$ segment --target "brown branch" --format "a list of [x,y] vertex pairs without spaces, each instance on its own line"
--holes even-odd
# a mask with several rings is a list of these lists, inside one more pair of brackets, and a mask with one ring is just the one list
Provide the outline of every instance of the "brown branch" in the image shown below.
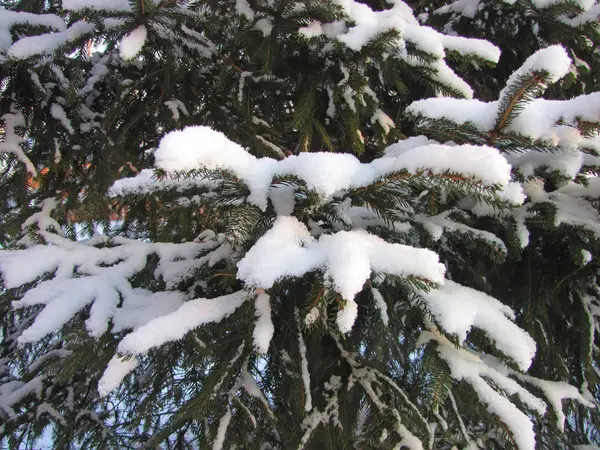
[[532,78],[530,82],[523,85],[516,93],[511,100],[495,128],[489,133],[489,141],[492,142],[499,137],[500,131],[506,124],[513,109],[521,99],[529,87],[536,84],[540,83],[542,80],[541,76],[537,75]]

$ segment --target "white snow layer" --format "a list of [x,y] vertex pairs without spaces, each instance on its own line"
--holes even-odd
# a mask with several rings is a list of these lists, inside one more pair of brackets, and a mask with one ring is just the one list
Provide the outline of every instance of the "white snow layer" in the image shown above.
[[315,269],[324,268],[326,275],[331,278],[337,291],[348,301],[352,301],[370,275],[372,271],[389,273],[401,276],[413,276],[425,278],[437,283],[443,283],[445,269],[434,252],[399,244],[388,243],[382,239],[363,230],[343,231],[333,234],[321,236],[319,240],[314,239],[305,225],[293,217],[279,216],[269,231],[263,235],[238,263],[238,278],[244,280],[248,285],[268,289],[277,281],[285,276],[297,277]]
[[121,57],[125,60],[133,59],[139,54],[143,47],[146,41],[147,35],[147,28],[143,25],[141,25],[128,34],[123,37],[120,42],[119,47]]
[[139,362],[136,357],[131,357],[127,360],[115,355],[109,362],[98,384],[98,390],[101,397],[103,397],[107,395],[119,386],[125,377],[138,367]]
[[85,9],[89,9],[99,11],[104,11],[129,12],[132,10],[130,0],[63,0],[62,5],[64,9],[74,11],[80,11]]
[[268,353],[270,342],[274,334],[274,326],[271,319],[271,315],[270,296],[263,292],[257,296],[255,303],[255,314],[257,318],[253,332],[254,344],[258,352],[264,354]]
[[60,31],[64,31],[66,26],[62,18],[53,14],[37,14],[19,11],[12,11],[2,8],[0,11],[0,50],[7,50],[13,43],[10,30],[14,25],[25,24],[36,26],[42,26],[54,29]]
[[405,170],[413,174],[425,171],[433,174],[458,173],[488,185],[507,185],[510,180],[510,166],[504,157],[493,147],[468,145],[448,146],[433,144],[411,149],[397,156],[387,156],[363,165],[353,155],[337,153],[305,153],[280,160],[254,157],[237,144],[229,140],[221,133],[204,126],[194,126],[168,133],[161,141],[155,154],[157,166],[168,171],[187,171],[200,168],[229,170],[246,183],[250,190],[249,201],[262,209],[266,210],[269,188],[274,177],[280,175],[295,175],[327,199],[341,190],[366,186],[391,173]]
[[193,179],[189,178],[183,179],[175,179],[167,177],[159,179],[156,177],[152,169],[142,169],[140,173],[133,177],[125,178],[116,181],[111,187],[108,192],[109,197],[116,197],[134,194],[143,194],[158,191],[164,191],[170,189],[175,189],[179,191],[183,191],[188,189],[200,187],[216,187],[215,183],[202,179]]
[[447,279],[442,287],[422,294],[429,308],[436,320],[447,333],[456,334],[461,343],[466,339],[468,331],[473,327],[481,328],[493,340],[496,347],[515,361],[520,368],[524,371],[528,369],[536,350],[536,344],[529,334],[517,326],[511,319],[515,320],[514,312],[507,306],[486,294],[460,285]]
[[186,302],[174,312],[156,318],[126,336],[119,344],[118,351],[122,354],[137,354],[145,352],[151,348],[159,346],[167,342],[180,339],[191,330],[203,324],[214,322],[219,322],[233,313],[248,297],[248,293],[244,291],[240,291],[212,299],[197,299]]
[[516,84],[519,78],[530,73],[543,72],[547,72],[547,82],[552,83],[556,82],[568,73],[569,73],[571,65],[571,59],[568,55],[567,51],[560,45],[553,45],[539,50],[529,57],[522,66],[511,75],[508,80],[504,89],[500,93],[499,98],[500,102],[507,95],[509,90]]
[[305,394],[305,411],[308,412],[312,410],[312,398],[310,384],[310,373],[308,369],[308,363],[307,359],[306,354],[307,349],[302,335],[302,331],[300,325],[299,311],[296,308],[295,313],[296,321],[298,325],[298,342],[300,358],[301,370],[301,376]]
[[[112,247],[97,248],[85,243],[77,243],[48,232],[39,231],[50,245],[35,245],[25,250],[0,252],[0,270],[7,288],[17,287],[36,280],[44,274],[55,273],[53,278],[40,282],[19,300],[12,303],[16,308],[34,305],[45,305],[31,326],[20,335],[20,342],[34,342],[64,325],[75,313],[92,303],[86,327],[92,336],[98,337],[106,331],[111,319],[115,318],[113,325],[118,330],[143,325],[144,320],[148,321],[162,314],[171,313],[180,306],[184,299],[183,294],[178,292],[152,293],[145,290],[132,288],[127,279],[145,268],[148,255],[155,253],[160,259],[154,275],[163,278],[169,290],[193,273],[195,269],[205,264],[212,265],[230,255],[215,240],[199,243],[192,242],[183,244],[157,243],[153,244],[121,238],[114,239]],[[54,205],[50,202],[40,213],[43,217],[31,219],[44,226],[55,226],[43,218]],[[155,340],[169,340],[170,329],[165,328],[162,335],[155,336]],[[216,314],[218,299],[206,308]],[[197,310],[201,313],[203,301],[196,300]],[[123,301],[122,307],[117,308],[121,297]],[[30,264],[33,259],[37,264]]]
[[25,165],[28,172],[32,175],[36,176],[36,170],[33,164],[26,154],[20,144],[25,143],[25,139],[16,132],[16,127],[25,127],[25,119],[22,113],[16,109],[16,107],[13,103],[10,108],[10,112],[1,117],[4,122],[4,141],[0,143],[0,153],[7,152],[15,154],[20,161]]
[[[544,402],[530,393],[515,381],[488,364],[476,354],[462,348],[458,348],[433,328],[432,332],[424,332],[420,340],[422,343],[433,338],[438,344],[437,350],[439,354],[448,364],[453,378],[466,381],[471,385],[482,402],[486,404],[488,411],[498,416],[509,428],[520,450],[535,450],[535,434],[533,430],[533,425],[529,417],[510,401],[508,397],[500,393],[496,389],[500,389],[510,396],[516,394],[529,407],[540,414],[545,414],[546,406]],[[488,384],[487,379],[494,384],[495,389]]]
[[78,21],[71,25],[68,29],[54,33],[49,33],[41,35],[24,37],[15,42],[8,50],[8,56],[15,59],[25,59],[35,55],[52,53],[59,48],[88,34],[94,31],[95,27],[94,23],[83,21]]

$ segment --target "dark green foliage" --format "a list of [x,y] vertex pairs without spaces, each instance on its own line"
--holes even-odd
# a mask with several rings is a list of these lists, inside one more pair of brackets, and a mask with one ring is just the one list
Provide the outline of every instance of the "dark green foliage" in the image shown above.
[[[210,235],[231,247],[231,257],[207,264],[204,251],[194,256],[198,263],[172,287],[157,272],[162,256],[150,252],[143,268],[127,280],[133,290],[186,292],[186,299],[219,297],[243,289],[235,264],[272,226],[278,215],[272,200],[264,211],[248,201],[250,188],[231,171],[205,168],[180,173],[154,169],[152,188],[106,195],[114,182],[153,168],[155,150],[166,133],[192,125],[211,126],[259,157],[278,159],[315,151],[352,153],[364,164],[380,156],[388,145],[408,135],[423,134],[438,141],[492,146],[508,156],[534,150],[551,154],[561,150],[547,140],[519,135],[509,128],[526,106],[543,93],[550,75],[542,71],[522,75],[499,102],[494,129],[483,131],[474,124],[406,115],[404,109],[413,101],[438,95],[464,97],[464,92],[440,79],[433,65],[438,59],[412,42],[405,42],[411,61],[397,56],[399,32],[385,29],[357,51],[323,35],[308,40],[297,31],[313,22],[350,21],[333,1],[248,0],[254,19],[235,12],[235,1],[133,0],[131,13],[100,10],[64,11],[59,1],[2,1],[8,10],[58,14],[71,24],[81,19],[96,25],[96,30],[66,43],[51,55],[0,59],[0,116],[21,112],[25,125],[17,127],[22,149],[37,171],[33,176],[15,153],[0,153],[0,247],[4,250],[48,243],[46,230],[23,224],[49,196],[58,201],[51,214],[72,241],[93,237],[100,231],[112,238],[87,244],[96,248],[118,248],[123,237],[155,243],[201,242]],[[439,286],[426,278],[373,273],[356,298],[359,318],[350,332],[341,333],[335,319],[348,305],[320,268],[298,277],[280,278],[268,292],[275,331],[267,354],[257,352],[252,339],[257,320],[253,296],[224,320],[194,328],[183,337],[138,355],[139,367],[108,395],[101,398],[96,388],[127,329],[93,338],[85,330],[92,306],[83,306],[62,328],[34,343],[16,344],[21,333],[41,314],[42,306],[10,307],[38,284],[57,275],[53,271],[21,287],[0,286],[0,387],[20,385],[33,388],[15,403],[13,412],[0,408],[0,442],[11,449],[38,446],[44,435],[56,449],[209,448],[217,441],[223,419],[230,417],[222,448],[404,449],[418,438],[426,449],[482,448],[490,450],[516,448],[514,432],[483,403],[468,380],[457,379],[439,351],[440,341],[424,339],[433,332],[456,348],[503,361],[513,377],[542,399],[546,394],[536,385],[529,386],[517,365],[480,329],[471,329],[466,342],[444,330],[423,296]],[[293,216],[316,233],[330,234],[360,227],[388,242],[437,251],[450,279],[493,296],[515,311],[515,322],[535,339],[539,348],[528,376],[566,382],[600,401],[598,370],[598,254],[600,239],[588,228],[560,221],[559,206],[552,196],[541,202],[528,197],[530,244],[523,249],[517,205],[503,198],[500,185],[487,185],[469,174],[425,169],[413,173],[407,170],[389,173],[369,185],[344,190],[325,201],[298,176],[277,176],[270,185],[294,189]],[[430,14],[431,25],[452,28],[461,35],[487,38],[504,50],[498,65],[448,49],[447,61],[474,87],[477,98],[495,101],[508,76],[536,49],[558,41],[590,66],[551,87],[547,96],[560,99],[593,91],[599,71],[597,26],[567,27],[557,16],[581,11],[571,2],[538,11],[528,3],[485,2],[473,22],[462,17]],[[564,401],[565,431],[559,430],[552,410],[543,416],[487,378],[492,390],[506,397],[535,421],[537,448],[562,449],[600,441],[598,414],[574,401]],[[514,169],[514,181],[541,181],[550,195],[572,179],[547,165],[527,175]],[[119,39],[143,24],[149,37],[136,60],[125,62],[119,55]],[[45,33],[48,28],[21,24],[11,28],[12,38]],[[580,120],[575,124],[582,136],[597,138],[599,123]],[[598,167],[591,162],[581,169],[574,181],[584,185]],[[437,2],[412,2],[417,14],[443,6]],[[396,127],[388,129],[372,117],[379,109],[390,117]],[[499,217],[476,215],[469,205],[489,206]],[[350,207],[363,209],[360,226],[347,220]],[[379,12],[391,6],[382,0],[361,1]],[[51,112],[55,104],[62,108],[73,130]],[[266,34],[256,24],[267,18],[273,30]],[[582,249],[595,256],[587,265],[582,260]],[[75,267],[75,278],[90,275]],[[592,144],[580,151],[596,154]],[[590,204],[597,209],[600,201],[591,197]],[[435,217],[439,237],[430,226]]]

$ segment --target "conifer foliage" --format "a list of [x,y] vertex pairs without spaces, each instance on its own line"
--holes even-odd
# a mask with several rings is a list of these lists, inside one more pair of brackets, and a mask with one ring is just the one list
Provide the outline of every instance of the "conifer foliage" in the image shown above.
[[[600,293],[597,286],[600,225],[600,93],[592,91],[599,56],[584,43],[598,42],[600,5],[590,2],[520,2],[495,5],[468,0],[439,4],[345,0],[51,0],[5,1],[0,12],[0,110],[4,128],[0,149],[0,333],[0,436],[2,444],[15,449],[51,442],[52,448],[445,449],[589,449],[598,444]],[[488,8],[517,12],[527,3],[544,23],[563,23],[562,33],[534,40],[507,59],[504,47],[517,44],[515,35],[484,27],[461,30],[462,19],[482,15],[475,25],[486,23]]]

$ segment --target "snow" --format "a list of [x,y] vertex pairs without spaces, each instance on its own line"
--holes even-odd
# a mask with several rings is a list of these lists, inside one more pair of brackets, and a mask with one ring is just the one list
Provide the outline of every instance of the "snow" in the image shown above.
[[248,285],[268,289],[278,280],[287,276],[297,277],[321,267],[325,268],[325,275],[331,278],[337,291],[348,301],[353,300],[373,271],[390,273],[402,276],[415,276],[425,278],[437,283],[443,283],[444,266],[439,263],[437,254],[428,250],[415,248],[399,244],[388,243],[378,237],[363,230],[343,231],[330,235],[322,235],[318,241],[311,236],[306,226],[293,217],[279,216],[269,231],[261,237],[238,263],[238,277]]
[[238,13],[244,16],[250,21],[254,20],[255,13],[254,12],[250,6],[247,0],[236,0],[235,8]]
[[122,38],[119,45],[120,54],[123,59],[127,60],[135,58],[141,51],[146,41],[147,35],[147,30],[144,25],[140,25],[140,26]]
[[483,59],[496,63],[499,61],[501,52],[499,48],[487,41],[480,39],[467,38],[459,36],[449,35],[441,35],[441,41],[444,47],[449,50],[453,50],[466,55],[473,54]]
[[138,354],[143,353],[152,348],[162,345],[167,342],[180,339],[191,330],[203,324],[214,322],[219,322],[230,315],[247,300],[248,293],[244,291],[237,292],[211,299],[200,298],[186,302],[174,312],[156,318],[145,324],[123,338],[118,347],[118,351],[123,354]]
[[22,113],[17,110],[16,106],[13,103],[10,108],[10,112],[3,115],[2,119],[4,122],[4,141],[0,143],[0,153],[12,153],[25,165],[27,172],[33,176],[36,176],[36,170],[33,164],[26,154],[20,144],[25,143],[25,139],[17,134],[16,129],[18,127],[25,127],[25,119]]
[[583,165],[584,161],[583,153],[575,148],[568,148],[564,150],[559,150],[553,153],[545,153],[534,151],[529,151],[517,154],[507,156],[507,161],[517,168],[522,175],[529,178],[534,176],[536,170],[541,167],[545,167],[552,171],[556,171],[571,179],[575,179],[579,173]]
[[37,14],[20,11],[12,11],[2,8],[0,11],[0,50],[7,50],[13,43],[10,31],[14,25],[23,24],[28,24],[34,26],[42,26],[55,29],[59,31],[64,31],[66,27],[64,20],[58,16],[53,14]]
[[562,400],[567,399],[571,399],[576,400],[583,405],[593,409],[596,405],[584,398],[577,388],[573,386],[563,382],[550,381],[519,374],[517,377],[539,388],[548,400],[553,409],[556,416],[556,425],[559,430],[564,431],[564,423],[566,418],[562,408]]
[[470,18],[474,18],[478,11],[479,11],[481,0],[457,0],[437,9],[432,13],[439,14],[456,13],[464,16]]
[[334,118],[336,113],[336,108],[334,94],[334,90],[329,87],[327,88],[328,98],[328,106],[326,112],[326,116],[330,118]]
[[554,225],[558,227],[562,224],[566,224],[586,228],[600,236],[600,215],[597,210],[591,203],[584,199],[569,195],[559,190],[549,193],[545,192],[541,183],[535,181],[531,181],[524,184],[525,193],[529,196],[532,202],[541,203],[547,202],[552,204],[556,209]]
[[295,194],[292,186],[285,184],[272,185],[269,191],[269,198],[277,215],[282,215],[291,216],[293,212],[295,204]]
[[117,18],[107,17],[109,18],[104,18],[102,22],[105,29],[109,30],[114,28],[118,28],[123,26],[127,23],[126,20]]
[[468,331],[473,327],[482,329],[494,343],[497,348],[515,361],[522,370],[528,370],[536,350],[535,342],[528,333],[518,327],[511,319],[514,319],[514,312],[507,306],[482,292],[462,286],[447,279],[443,286],[421,294],[435,319],[447,333],[456,334],[461,343],[466,339]]
[[58,222],[51,217],[51,212],[58,207],[58,202],[54,196],[46,199],[42,200],[41,205],[35,205],[42,210],[31,215],[22,223],[21,228],[23,231],[35,224],[40,231],[53,230],[58,234],[62,234],[61,228]]
[[[541,139],[557,146],[564,152],[575,145],[594,144],[593,140],[586,141],[577,131],[574,126],[578,120],[595,122],[600,115],[600,91],[587,95],[583,95],[566,100],[549,100],[538,98],[523,104],[519,114],[504,127],[503,132],[513,132],[534,139]],[[482,132],[488,132],[494,129],[500,112],[500,101],[488,102],[451,98],[430,98],[414,102],[405,111],[423,119],[449,119],[459,124],[470,124]],[[551,160],[554,154],[537,156],[538,161]],[[562,121],[565,125],[557,126]]]
[[255,137],[265,146],[271,150],[274,154],[281,158],[283,158],[286,156],[284,152],[281,148],[269,141],[267,139],[260,135],[256,135]]
[[[348,85],[344,87],[343,93],[343,97],[345,101],[345,102],[352,112],[356,113],[356,103],[354,99],[355,91]],[[364,143],[364,139],[360,141]],[[358,133],[360,133],[360,130],[357,130]]]
[[256,29],[262,32],[265,37],[270,35],[273,28],[273,25],[271,21],[270,21],[266,18],[260,18],[255,24],[255,29]]
[[[429,27],[423,26],[414,15],[413,10],[402,0],[390,0],[392,8],[374,12],[367,4],[352,0],[334,0],[333,2],[342,8],[352,26],[346,26],[343,22],[323,23],[314,21],[299,29],[299,33],[305,38],[310,39],[325,36],[329,39],[336,40],[355,51],[360,51],[379,34],[393,30],[399,34],[395,49],[390,56],[402,59],[415,66],[423,66],[433,69],[436,73],[435,78],[443,84],[458,91],[467,98],[472,98],[472,89],[445,63],[446,49],[476,56],[494,62],[498,61],[500,50],[488,41],[477,39],[470,39],[442,34]],[[408,54],[406,50],[407,42],[437,58],[434,62],[429,63]],[[345,99],[352,110],[352,92],[346,88]]]
[[[447,14],[451,13],[461,15],[468,18],[473,19],[479,11],[483,8],[483,4],[481,0],[457,0],[435,10],[433,14]],[[594,0],[578,0],[573,2],[582,8],[583,12],[574,18],[570,18],[566,16],[560,16],[559,19],[570,26],[576,27],[588,21],[595,20],[600,12],[599,4],[594,5]],[[544,9],[563,2],[562,0],[533,0],[532,3],[536,9]],[[505,3],[512,4],[517,0],[504,0]]]
[[476,229],[452,220],[447,217],[452,213],[457,211],[454,209],[450,209],[436,216],[420,215],[415,216],[415,221],[422,223],[424,227],[431,235],[435,240],[439,240],[442,236],[444,230],[472,235],[473,238],[481,239],[494,246],[500,250],[506,253],[506,246],[502,240],[492,233],[485,231]]
[[550,83],[554,83],[569,73],[570,67],[572,62],[566,50],[561,45],[551,45],[551,46],[541,49],[536,52],[527,59],[521,67],[512,74],[507,81],[504,89],[500,92],[499,97],[500,102],[504,98],[518,81],[522,77],[528,74],[538,72],[547,72],[546,80]]
[[437,142],[429,139],[425,136],[421,135],[419,136],[411,137],[397,142],[387,147],[384,151],[384,155],[387,157],[397,157],[408,151],[413,149],[417,147],[425,146],[431,144],[440,144]]
[[231,410],[228,404],[226,412],[220,419],[216,437],[213,443],[212,450],[221,450],[223,447],[225,438],[232,416]]
[[[431,28],[422,26],[414,16],[413,10],[405,3],[399,0],[391,0],[392,8],[381,11],[374,11],[368,6],[353,0],[333,0],[342,8],[354,25],[347,29],[340,29],[336,38],[352,49],[358,51],[366,45],[378,34],[390,30],[395,30],[399,32],[403,39],[414,44],[422,50],[439,57],[444,57],[443,41],[445,37]],[[486,50],[495,46],[483,40],[463,39],[464,43],[460,46],[456,45],[455,49],[477,54],[483,58],[487,57]],[[453,42],[457,42],[456,38]]]
[[33,362],[29,366],[26,370],[30,373],[37,371],[45,362],[52,358],[64,358],[70,356],[73,352],[69,350],[60,348],[62,349],[57,349],[51,350],[39,357]]
[[165,103],[163,104],[169,108],[173,116],[173,120],[178,121],[180,118],[180,110],[185,116],[189,116],[189,113],[185,105],[181,100],[177,99],[174,99],[163,102]]
[[14,404],[19,402],[31,394],[36,394],[39,399],[41,396],[43,385],[42,383],[45,377],[42,374],[26,382],[16,381],[11,381],[0,384],[0,410],[4,410],[10,419],[16,419],[16,414],[12,407]]
[[352,328],[358,315],[358,306],[356,302],[352,299],[346,300],[345,304],[341,307],[336,316],[336,323],[340,332],[344,334],[352,330]]
[[161,141],[155,154],[157,166],[167,171],[188,171],[201,168],[229,170],[246,183],[251,193],[247,200],[265,211],[267,204],[267,197],[273,176],[294,175],[305,181],[308,187],[317,190],[324,198],[329,198],[341,190],[362,187],[374,183],[387,174],[405,170],[413,174],[420,173],[425,170],[433,174],[456,173],[478,180],[488,185],[507,185],[510,180],[510,167],[505,158],[493,147],[465,145],[459,146],[448,146],[432,144],[412,149],[398,156],[380,158],[368,164],[362,164],[353,155],[318,152],[290,156],[280,161],[269,158],[256,158],[220,133],[207,127],[195,126],[168,133]]
[[[538,8],[543,9],[562,2],[564,0],[532,0],[532,3]],[[594,5],[595,0],[575,0],[572,2],[581,7],[584,11],[590,9],[591,6]]]
[[[431,98],[415,102],[407,108],[408,113],[433,119],[446,118],[460,124],[470,123],[481,131],[490,131],[495,127],[499,113],[500,103],[520,77],[528,73],[544,71],[548,74],[547,82],[555,82],[569,72],[571,61],[563,47],[555,45],[538,51],[528,58],[522,66],[511,75],[505,88],[501,91],[499,100],[494,102],[447,98]],[[594,122],[600,114],[600,92],[576,97],[568,100],[555,100],[535,99],[524,104],[518,116],[512,120],[506,129],[532,138],[550,140],[557,146],[562,140],[567,143],[583,139],[569,127],[554,127],[560,120],[569,125],[574,123],[578,118]]]
[[67,30],[54,33],[49,33],[37,36],[32,36],[24,37],[15,42],[7,51],[8,56],[15,59],[25,59],[35,55],[52,53],[61,47],[84,36],[93,32],[95,28],[94,23],[83,21],[79,21],[72,24]]
[[371,119],[371,124],[376,122],[380,125],[383,130],[385,135],[389,133],[392,128],[395,128],[395,124],[393,120],[386,114],[381,110],[377,109]]
[[63,9],[73,11],[81,11],[85,9],[100,11],[107,10],[105,11],[126,12],[131,12],[132,10],[131,4],[129,0],[63,0],[62,3]]
[[274,334],[275,329],[271,317],[270,296],[263,292],[259,293],[255,301],[255,314],[257,318],[253,333],[254,345],[258,352],[262,354],[267,354],[271,340]]
[[508,427],[519,449],[524,450],[535,450],[536,446],[535,434],[531,420],[504,395],[498,392],[487,383],[486,378],[498,389],[502,390],[509,395],[518,395],[523,402],[539,414],[544,414],[546,410],[545,403],[531,394],[512,379],[505,374],[488,364],[476,354],[461,348],[457,348],[434,328],[430,331],[422,333],[421,342],[432,339],[436,341],[438,345],[437,350],[440,356],[445,360],[449,367],[453,378],[467,381],[473,388],[481,401],[487,405],[488,411],[498,416],[501,421]]
[[[54,272],[54,277],[41,282],[25,293],[21,299],[13,302],[13,307],[17,308],[34,305],[45,305],[32,324],[19,337],[20,342],[35,342],[63,325],[75,314],[87,305],[93,303],[86,326],[92,336],[97,337],[105,333],[111,318],[125,311],[126,315],[115,323],[120,327],[139,326],[142,319],[153,319],[156,312],[164,312],[177,307],[182,300],[181,294],[156,295],[132,289],[128,279],[146,267],[148,255],[157,254],[159,260],[154,276],[163,278],[168,288],[193,274],[195,269],[205,264],[210,265],[230,255],[215,240],[199,243],[192,242],[183,244],[148,243],[120,238],[113,239],[109,247],[97,248],[84,242],[77,243],[48,232],[39,231],[49,245],[35,245],[23,251],[0,251],[0,270],[7,288],[17,287],[35,280],[45,274]],[[138,311],[138,320],[131,319],[131,312],[146,294],[148,294],[148,307],[156,306],[156,302],[168,299],[169,305],[161,305],[154,309]],[[174,331],[165,329],[163,334],[154,339],[169,339],[169,332],[173,335]],[[206,308],[214,313],[217,302]],[[123,308],[116,308],[122,297]],[[96,243],[104,243],[107,239],[101,239]],[[38,263],[31,264],[32,259]]]
[[158,317],[169,314],[175,311],[185,303],[185,293],[176,291],[153,292],[139,288],[134,288],[124,297],[121,307],[114,313],[113,320],[112,332],[117,333],[126,330],[138,328],[143,325]]
[[302,383],[304,388],[305,398],[305,402],[304,409],[307,413],[312,410],[312,398],[310,384],[310,374],[308,368],[308,363],[307,359],[306,354],[307,349],[302,335],[302,331],[300,327],[300,319],[297,307],[295,311],[295,316],[298,327],[298,347],[300,356],[301,372]]
[[600,198],[600,178],[596,177],[591,177],[586,180],[588,182],[588,186],[571,182],[559,188],[556,192],[578,198]]
[[64,128],[70,133],[68,134],[74,134],[75,131],[71,123],[71,122],[67,116],[65,111],[62,106],[56,103],[53,103],[50,109],[50,113],[52,117],[59,121]]
[[242,374],[242,385],[248,394],[256,398],[262,397],[262,393],[256,381],[252,375],[245,369]]
[[64,419],[63,415],[59,413],[56,409],[49,404],[44,402],[37,406],[36,413],[36,418],[38,418],[44,414],[48,414],[59,422],[63,426],[67,426],[66,420]]
[[376,306],[379,311],[381,319],[384,325],[388,327],[389,319],[387,305],[382,295],[378,289],[372,287],[371,290]]
[[589,22],[597,21],[600,17],[600,3],[597,3],[586,11],[583,11],[582,13],[571,18],[566,16],[559,17],[559,20],[568,25],[574,27],[579,27]]
[[307,314],[304,319],[304,325],[309,326],[313,324],[319,318],[321,313],[319,309],[315,306],[311,308],[311,309]]
[[588,264],[592,261],[593,257],[591,253],[587,250],[583,249],[581,250],[582,260],[584,264]]

